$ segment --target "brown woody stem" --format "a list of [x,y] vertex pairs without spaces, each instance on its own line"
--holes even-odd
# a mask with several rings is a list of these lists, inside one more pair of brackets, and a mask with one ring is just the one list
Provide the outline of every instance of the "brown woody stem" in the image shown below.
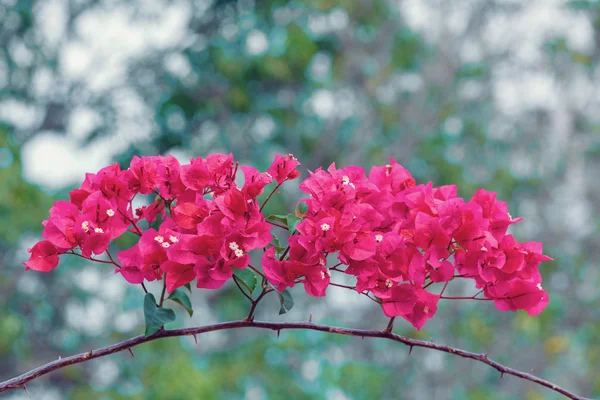
[[316,324],[309,322],[283,322],[285,323],[240,320],[199,327],[168,330],[160,330],[148,337],[142,335],[102,348],[53,361],[16,377],[0,383],[0,392],[15,389],[24,388],[27,383],[41,376],[62,368],[129,349],[140,344],[169,337],[194,336],[198,334],[215,331],[243,328],[251,328],[266,329],[276,331],[298,329],[318,331],[350,336],[382,338],[402,343],[410,347],[421,347],[444,352],[477,361],[486,364],[499,371],[501,375],[508,374],[543,386],[574,400],[592,400],[576,394],[534,375],[514,369],[494,361],[482,353],[475,353],[426,341],[418,340],[379,330],[366,330],[346,328]]
[[278,190],[285,181],[276,185],[276,186],[271,192],[265,200],[263,204],[261,206],[259,210],[260,211],[264,210],[263,209],[276,191]]

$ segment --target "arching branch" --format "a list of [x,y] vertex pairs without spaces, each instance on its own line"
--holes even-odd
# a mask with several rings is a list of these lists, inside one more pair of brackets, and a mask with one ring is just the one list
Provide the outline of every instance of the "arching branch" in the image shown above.
[[351,336],[382,338],[402,343],[410,347],[421,347],[444,352],[477,361],[488,365],[500,372],[501,376],[507,374],[541,385],[574,400],[592,400],[573,393],[537,376],[508,367],[491,359],[485,354],[475,353],[426,341],[408,338],[383,330],[366,330],[346,328],[316,324],[309,322],[282,322],[284,323],[240,320],[199,327],[168,330],[160,330],[147,338],[142,335],[102,348],[60,359],[48,363],[16,377],[0,383],[0,392],[21,388],[26,389],[26,384],[34,379],[70,365],[76,364],[122,351],[129,351],[133,347],[148,342],[167,337],[194,336],[202,333],[223,330],[242,328],[253,328],[266,329],[275,331],[297,329],[311,330]]

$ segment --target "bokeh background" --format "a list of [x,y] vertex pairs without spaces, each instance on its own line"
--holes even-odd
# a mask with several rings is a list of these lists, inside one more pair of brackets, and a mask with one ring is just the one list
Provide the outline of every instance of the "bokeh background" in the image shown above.
[[[54,359],[109,344],[143,332],[142,292],[99,264],[65,258],[53,273],[23,272],[27,247],[38,240],[48,208],[91,172],[116,161],[126,165],[133,155],[174,154],[181,160],[214,152],[233,152],[239,161],[265,169],[275,153],[293,153],[309,170],[335,161],[339,165],[383,165],[391,156],[407,167],[420,183],[458,184],[460,196],[470,197],[479,186],[497,192],[524,221],[511,228],[518,240],[540,240],[555,261],[543,264],[542,272],[551,301],[541,316],[498,312],[491,303],[442,301],[437,314],[420,333],[399,321],[394,329],[399,333],[480,352],[518,369],[530,371],[582,395],[600,398],[600,271],[598,267],[600,207],[600,2],[596,0],[292,0],[129,0],[0,0],[0,381]],[[27,385],[34,399],[439,399],[559,399],[556,393],[499,373],[493,369],[441,353],[416,348],[409,359],[405,346],[384,341],[334,337],[314,332],[282,332],[278,339],[274,333],[243,331],[202,335],[197,346],[191,338],[162,340],[134,349],[135,359],[126,352],[61,370]],[[289,314],[279,317],[277,297],[267,298],[258,310],[258,318],[277,321],[306,319],[359,328],[383,328],[387,321],[379,309],[361,296],[331,287],[326,298],[310,299],[300,286],[292,290],[297,304]],[[220,291],[194,291],[194,317],[178,309],[177,326],[195,326],[245,316],[247,304],[231,283]],[[300,194],[292,183],[269,206],[269,212],[286,213]],[[453,283],[449,288],[456,295],[473,293]],[[0,397],[10,399],[29,398],[19,390]]]

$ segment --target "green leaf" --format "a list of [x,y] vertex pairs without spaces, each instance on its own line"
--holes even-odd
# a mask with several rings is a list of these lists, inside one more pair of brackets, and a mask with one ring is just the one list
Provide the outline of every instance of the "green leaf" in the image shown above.
[[295,231],[296,227],[300,221],[296,216],[292,214],[288,214],[286,222],[290,233],[291,235]]
[[298,203],[296,212],[296,216],[299,218],[305,215],[308,211],[308,207],[306,203],[302,202],[303,203]]
[[283,290],[285,291],[280,292],[276,292],[279,298],[281,307],[279,312],[279,316],[288,312],[293,308],[294,304],[293,298],[291,294],[288,290],[288,289]]
[[187,283],[184,285],[185,289],[186,287],[191,294],[192,289],[191,291],[191,284],[189,283]]
[[147,337],[158,331],[164,324],[175,321],[176,317],[173,310],[161,307],[157,307],[155,297],[151,293],[147,293],[144,299],[144,314],[146,327],[145,330],[145,336]]
[[188,313],[191,317],[193,314],[193,310],[192,305],[190,299],[185,291],[180,288],[176,288],[168,297],[168,299],[173,301],[181,305]]
[[254,272],[251,269],[247,268],[239,270],[234,268],[234,274],[238,281],[244,287],[248,290],[248,294],[251,295],[256,288],[257,284],[257,278]]
[[270,244],[277,248],[281,248],[281,245],[279,239],[276,235],[272,235],[273,239],[271,243]]
[[268,216],[264,219],[274,222],[279,222],[285,224],[287,223],[287,216],[285,215],[278,215],[272,214]]
[[274,247],[275,247],[275,254],[278,259],[285,250],[285,248],[281,246],[281,245],[277,236],[273,235],[274,239],[273,240],[270,244]]

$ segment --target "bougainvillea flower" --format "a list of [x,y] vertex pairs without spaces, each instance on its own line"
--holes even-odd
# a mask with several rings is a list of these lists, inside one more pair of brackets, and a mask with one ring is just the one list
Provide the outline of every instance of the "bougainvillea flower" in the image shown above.
[[[459,196],[456,185],[434,186],[433,182],[418,184],[408,170],[391,158],[388,165],[372,167],[368,175],[358,166],[318,168],[298,185],[308,197],[300,200],[297,212],[286,217],[289,228],[265,219],[258,197],[273,180],[279,185],[300,176],[298,160],[291,155],[277,155],[267,171],[237,164],[231,154],[212,154],[190,160],[190,164],[182,165],[172,156],[134,157],[125,171],[117,163],[86,175],[81,187],[69,192],[69,201],[58,201],[50,210],[50,216],[44,223],[43,240],[31,248],[26,268],[49,272],[58,265],[59,254],[72,253],[97,261],[92,255],[105,254],[117,271],[131,284],[164,279],[168,293],[195,280],[198,288],[217,289],[231,279],[235,270],[249,267],[251,251],[263,248],[262,267],[265,280],[280,291],[301,282],[310,296],[323,297],[333,281],[331,271],[344,273],[355,278],[355,290],[380,303],[385,316],[400,316],[419,329],[435,314],[442,290],[454,279],[467,279],[501,310],[524,310],[532,315],[541,312],[548,303],[548,296],[541,286],[540,263],[552,259],[542,254],[542,244],[535,242],[519,243],[508,231],[510,226],[522,219],[510,216],[507,204],[496,199],[496,193],[480,189],[467,201]],[[110,256],[109,244],[126,232],[139,236],[136,244],[117,254],[118,263]],[[273,225],[289,230],[286,250],[276,249],[271,242]],[[132,204],[136,195],[146,196],[144,204],[134,210]],[[236,184],[238,169],[243,173],[244,183],[241,188]],[[335,267],[328,266],[335,258]]]
[[289,154],[284,156],[278,155],[275,156],[275,160],[267,171],[268,174],[276,180],[278,184],[282,184],[283,182],[288,180],[292,180],[300,176],[300,172],[296,170],[300,164],[296,158],[291,154]]
[[56,247],[49,241],[45,240],[37,243],[31,248],[27,249],[31,255],[28,261],[24,263],[26,270],[30,269],[42,272],[47,272],[56,268],[59,262],[58,251]]

